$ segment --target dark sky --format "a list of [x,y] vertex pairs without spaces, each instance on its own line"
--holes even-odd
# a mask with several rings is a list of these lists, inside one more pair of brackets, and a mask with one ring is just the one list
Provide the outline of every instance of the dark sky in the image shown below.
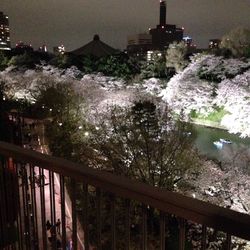
[[[159,8],[159,0],[0,0],[0,10],[9,16],[11,32],[11,40],[13,45],[19,40],[32,44],[35,49],[44,43],[48,45],[49,49],[59,44],[63,43],[68,51],[79,47],[92,40],[94,34],[99,34],[102,40],[107,43],[116,48],[125,48],[127,39],[127,35],[147,31],[149,27],[153,27],[158,24]],[[179,27],[185,26],[185,33],[192,36],[196,44],[200,47],[207,47],[209,38],[218,38],[231,29],[238,26],[243,26],[250,29],[250,0],[167,0],[168,9],[167,16],[167,23],[177,24]]]

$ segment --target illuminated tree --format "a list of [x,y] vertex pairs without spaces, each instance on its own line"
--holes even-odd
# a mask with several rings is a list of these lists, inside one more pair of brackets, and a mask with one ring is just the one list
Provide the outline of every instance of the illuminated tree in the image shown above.
[[180,182],[189,171],[194,171],[199,163],[199,159],[196,152],[192,147],[190,133],[192,129],[191,126],[178,120],[174,121],[169,110],[163,112],[152,103],[148,101],[142,101],[134,104],[131,110],[127,108],[123,109],[117,107],[111,108],[110,114],[102,120],[96,131],[93,131],[92,142],[92,146],[96,153],[92,166],[100,167],[118,174],[128,176],[131,178],[138,179],[153,186],[164,187],[172,191]]
[[3,52],[0,52],[0,70],[1,70],[5,69],[8,65],[8,58],[5,56]]
[[232,55],[236,57],[243,57],[250,56],[250,30],[240,27],[237,28],[232,30],[227,34],[223,36],[220,47],[228,50],[231,51]]
[[36,97],[36,102],[34,106],[34,109],[40,116],[49,117],[51,121],[46,124],[46,135],[49,141],[49,146],[51,151],[54,155],[62,157],[73,160],[76,160],[78,155],[76,152],[80,148],[79,144],[83,144],[86,136],[85,132],[86,130],[86,123],[83,110],[83,100],[73,89],[70,84],[62,84],[58,84],[50,85],[39,90],[39,93]]
[[23,67],[34,68],[35,66],[35,64],[39,63],[39,58],[37,58],[31,53],[24,52],[26,53],[23,54],[14,56],[9,60],[8,65],[11,66],[11,65],[19,67]]
[[180,42],[180,43],[175,42],[171,44],[170,44],[168,49],[166,53],[166,66],[169,68],[173,68],[178,72],[182,71],[187,65],[188,63],[189,62],[185,59],[187,51],[187,47],[184,42]]
[[150,61],[147,61],[142,63],[140,76],[142,79],[153,78],[151,77],[161,78],[166,77],[166,62],[164,56],[163,57],[161,53],[154,52]]
[[139,68],[137,62],[131,58],[130,58],[125,54],[118,54],[120,55],[110,56],[104,57],[99,59],[96,63],[97,70],[98,72],[102,72],[104,75],[117,77],[125,79],[129,79],[137,73],[139,72]]

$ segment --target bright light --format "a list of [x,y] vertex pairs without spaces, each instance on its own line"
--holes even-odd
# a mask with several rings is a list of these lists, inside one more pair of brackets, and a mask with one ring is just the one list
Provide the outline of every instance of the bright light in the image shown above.
[[151,61],[152,59],[152,57],[153,51],[147,51],[147,61]]
[[89,132],[86,131],[84,134],[85,136],[89,136]]
[[51,112],[52,110],[50,107],[49,111]]
[[78,129],[80,130],[84,127],[81,126],[79,126]]

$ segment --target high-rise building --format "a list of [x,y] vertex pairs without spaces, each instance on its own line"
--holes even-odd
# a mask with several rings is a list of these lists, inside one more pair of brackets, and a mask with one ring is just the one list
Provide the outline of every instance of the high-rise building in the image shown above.
[[0,50],[11,50],[10,37],[9,20],[7,15],[4,15],[3,12],[0,12]]
[[173,41],[181,42],[183,38],[183,34],[184,28],[179,28],[175,25],[166,23],[167,8],[166,1],[160,0],[160,6],[159,23],[155,28],[149,29],[149,34],[140,34],[134,35],[131,39],[131,36],[128,37],[128,41],[127,50],[128,54],[137,56],[141,57],[143,53],[145,57],[146,53],[147,55],[147,51],[162,51],[168,48],[169,44],[175,42]]
[[140,57],[143,58],[147,52],[148,51],[153,49],[152,46],[152,37],[150,34],[146,33],[142,34],[137,34],[128,36],[127,41],[128,42],[127,49],[128,54],[132,54],[135,55],[140,58]]
[[221,43],[221,40],[219,39],[210,39],[209,42],[209,49],[218,49]]
[[160,3],[160,24],[158,25],[162,26],[166,25],[166,17],[167,11],[166,2],[161,0]]
[[152,44],[155,50],[165,50],[169,45],[171,43],[175,41],[179,42],[182,41],[183,37],[183,32],[184,28],[179,28],[175,25],[171,24],[167,24],[166,21],[167,8],[166,1],[161,0],[160,3],[160,21],[156,28],[150,29],[150,32],[149,32],[152,36]]

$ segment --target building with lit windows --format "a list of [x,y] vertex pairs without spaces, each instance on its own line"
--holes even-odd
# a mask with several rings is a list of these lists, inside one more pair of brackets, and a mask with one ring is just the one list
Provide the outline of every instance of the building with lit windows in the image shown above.
[[183,41],[187,47],[187,54],[190,55],[197,52],[198,51],[197,48],[196,44],[193,43],[193,41],[192,37],[188,36],[184,36],[183,39]]
[[[133,35],[134,39],[131,39],[131,36],[128,37],[127,52],[131,55],[141,56],[142,52],[146,55],[148,50],[159,51],[163,51],[167,49],[169,45],[175,41],[178,42],[182,41],[184,28],[180,28],[173,24],[167,24],[166,22],[167,6],[165,1],[161,0],[160,3],[160,17],[159,24],[154,28],[150,28],[148,34],[141,34]],[[137,42],[130,42],[135,41]]]
[[183,39],[183,41],[186,45],[188,47],[192,46],[192,41],[193,41],[191,37],[189,36],[184,36]]
[[15,48],[12,49],[12,52],[15,54],[22,54],[26,52],[29,53],[29,52],[33,52],[34,50],[31,44],[25,44],[24,42],[20,41],[18,43],[17,41]]
[[221,43],[221,40],[219,39],[210,39],[209,42],[209,49],[218,49]]
[[3,15],[5,14],[2,12],[0,12],[0,50],[11,50],[10,37],[9,20],[7,15]]
[[53,51],[55,55],[61,55],[65,54],[66,50],[65,51],[65,46],[64,45],[60,45],[58,46],[53,48]]
[[45,44],[41,46],[38,48],[38,50],[39,52],[46,53],[48,52],[47,47]]
[[127,44],[128,42],[127,50],[128,54],[136,54],[137,57],[142,57],[149,51],[153,50],[152,41],[152,37],[150,34],[144,33],[142,34],[137,34],[128,36]]
[[159,24],[155,27],[157,28],[150,29],[149,33],[152,35],[152,44],[155,50],[163,50],[167,49],[169,44],[174,42],[175,41],[179,42],[182,41],[184,28],[178,28],[176,25],[172,24],[167,24],[166,22],[167,6],[165,1],[161,0],[160,3],[160,17]]

